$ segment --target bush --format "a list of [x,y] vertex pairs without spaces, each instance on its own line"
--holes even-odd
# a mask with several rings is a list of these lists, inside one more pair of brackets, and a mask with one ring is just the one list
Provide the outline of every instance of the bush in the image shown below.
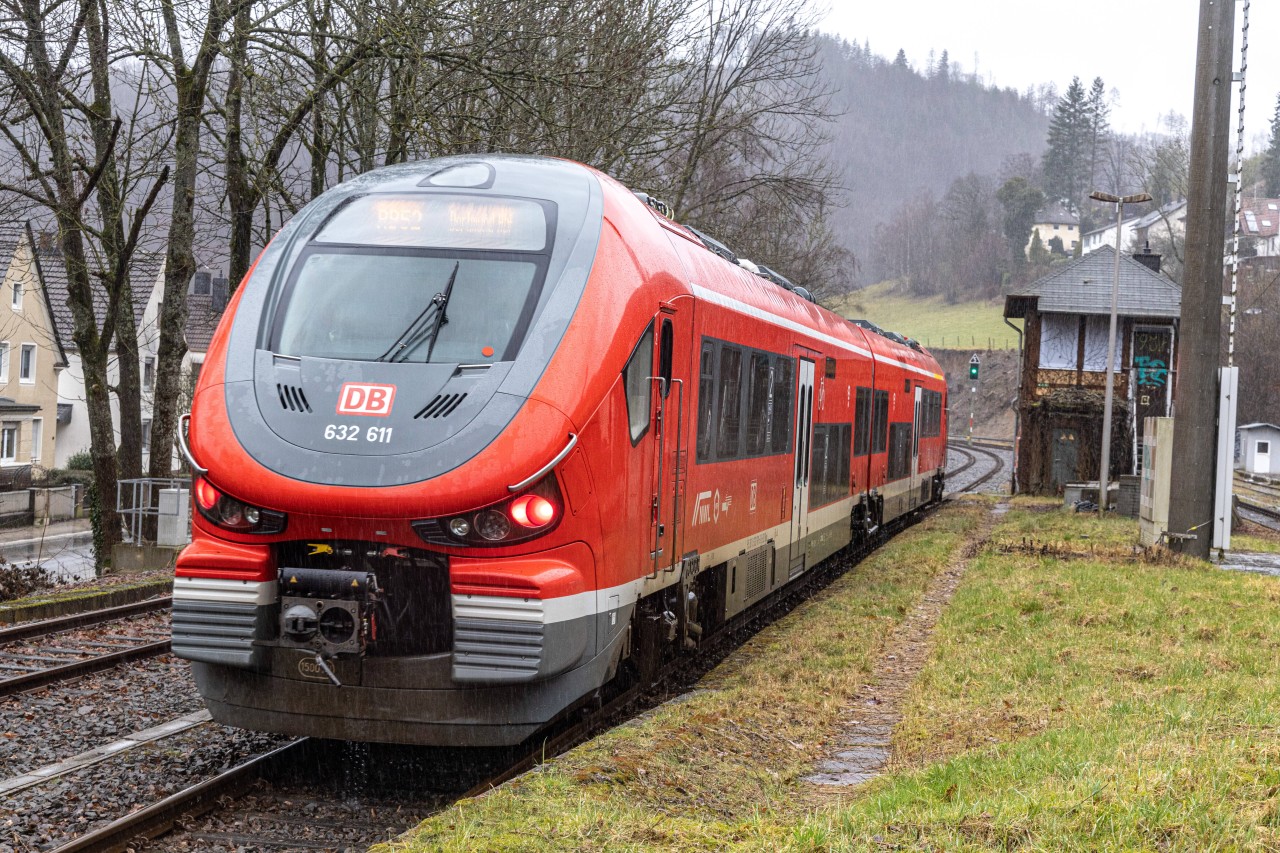
[[93,471],[93,464],[91,455],[88,450],[83,450],[73,454],[68,460],[67,465],[67,470]]
[[53,588],[56,583],[51,574],[42,567],[30,566],[19,567],[9,564],[0,563],[0,601],[7,601],[23,597],[32,593]]

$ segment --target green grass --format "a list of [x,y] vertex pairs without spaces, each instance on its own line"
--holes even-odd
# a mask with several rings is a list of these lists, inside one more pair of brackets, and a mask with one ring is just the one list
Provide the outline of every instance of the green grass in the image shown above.
[[948,304],[942,296],[922,298],[895,292],[895,283],[885,282],[857,291],[833,305],[834,310],[850,318],[865,318],[884,328],[916,339],[930,348],[965,349],[990,346],[995,349],[1017,349],[1017,335],[1003,322],[1003,299],[985,300]]
[[[897,539],[827,591],[759,635],[690,693],[477,800],[461,802],[380,851],[723,850],[855,851],[872,850],[1280,850],[1280,632],[1275,629],[1280,580],[1134,551],[1135,521],[1064,513],[1050,501],[1016,498],[967,573],[934,633],[931,657],[907,695],[886,774],[858,789],[819,793],[802,779],[831,749],[857,690],[883,651],[886,638],[937,572],[953,560],[987,503],[955,504]],[[1061,556],[1033,554],[1023,540]]]
[[[915,685],[907,711],[895,734],[896,768],[842,808],[818,812],[799,825],[792,838],[822,837],[825,850],[912,849],[983,850],[1017,847],[1036,850],[1223,850],[1280,848],[1280,647],[1274,622],[1280,587],[1275,579],[1226,572],[1181,561],[1163,564],[1051,559],[989,551],[976,558],[938,628],[935,654]],[[1031,528],[1045,541],[1062,530],[1056,514],[1014,510],[994,538],[1015,539]],[[1119,542],[1119,522],[1090,522],[1090,538]]]
[[380,851],[605,850],[772,850],[786,845],[807,811],[796,795],[827,740],[838,732],[841,716],[874,665],[888,634],[912,608],[933,576],[949,563],[984,509],[980,504],[951,507],[901,535],[820,594],[759,634],[706,678],[695,692],[614,730],[477,800],[465,801],[423,823],[402,841],[374,849]]

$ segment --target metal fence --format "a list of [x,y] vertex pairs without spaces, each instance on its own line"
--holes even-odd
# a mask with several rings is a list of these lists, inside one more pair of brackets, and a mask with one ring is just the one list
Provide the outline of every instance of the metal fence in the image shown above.
[[117,510],[125,528],[126,542],[135,545],[178,545],[190,540],[189,500],[190,480],[183,478],[137,478],[117,481]]

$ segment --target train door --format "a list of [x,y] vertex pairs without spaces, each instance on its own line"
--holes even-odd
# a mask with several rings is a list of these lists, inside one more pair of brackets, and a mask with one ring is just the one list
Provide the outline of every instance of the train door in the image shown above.
[[794,457],[794,473],[790,532],[791,536],[789,551],[789,577],[794,577],[805,569],[806,540],[809,532],[809,486],[811,455],[812,424],[815,364],[812,360],[801,358],[799,362],[799,373],[796,403]]
[[922,423],[922,402],[923,390],[917,383],[914,389],[914,409],[910,465],[912,505],[925,502],[925,498],[921,496],[921,484],[924,478],[919,474],[919,452]]
[[655,339],[653,387],[655,404],[654,411],[652,485],[650,500],[652,573],[675,571],[681,561],[683,538],[682,512],[687,470],[686,424],[684,414],[689,397],[689,355],[692,332],[692,301],[679,300],[662,306],[654,321]]

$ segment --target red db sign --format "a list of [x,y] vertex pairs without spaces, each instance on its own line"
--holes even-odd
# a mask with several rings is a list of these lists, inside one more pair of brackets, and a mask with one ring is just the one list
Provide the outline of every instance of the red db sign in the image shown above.
[[396,389],[394,385],[387,385],[363,383],[345,383],[341,388],[337,410],[337,414],[379,416],[386,416],[390,413]]

